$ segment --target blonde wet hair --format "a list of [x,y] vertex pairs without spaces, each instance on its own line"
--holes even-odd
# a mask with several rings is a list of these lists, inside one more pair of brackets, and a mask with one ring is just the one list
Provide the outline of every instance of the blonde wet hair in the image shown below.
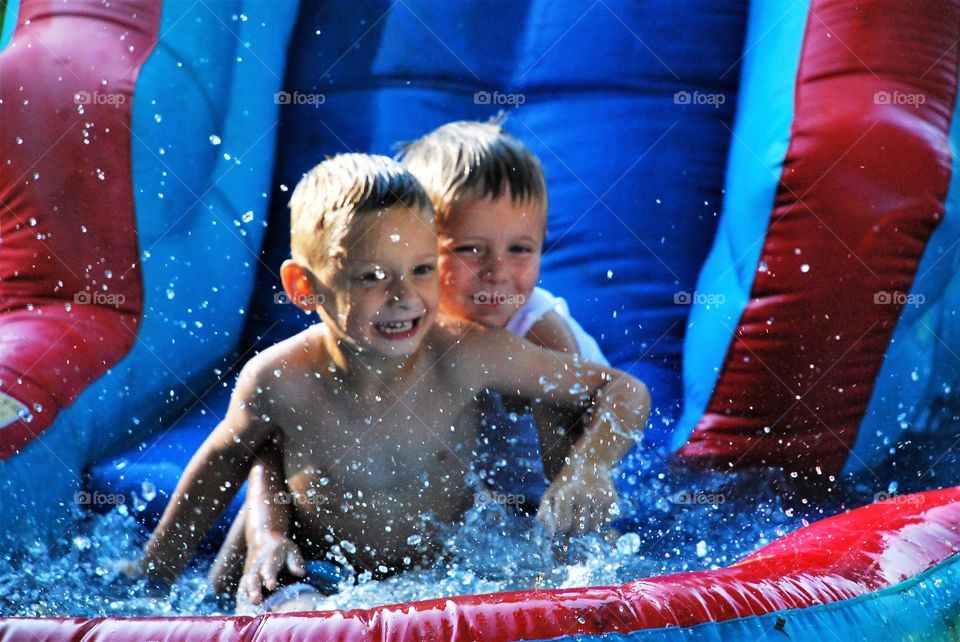
[[395,206],[403,206],[422,212],[432,225],[433,212],[430,200],[422,186],[408,170],[395,160],[384,156],[354,153],[331,156],[317,165],[304,175],[294,190],[289,203],[291,211],[291,255],[295,261],[310,267],[322,267],[340,251],[343,239],[361,215],[385,210]]

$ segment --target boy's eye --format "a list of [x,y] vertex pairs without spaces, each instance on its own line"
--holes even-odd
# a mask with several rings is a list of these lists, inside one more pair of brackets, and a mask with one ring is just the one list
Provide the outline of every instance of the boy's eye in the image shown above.
[[427,263],[416,266],[413,271],[414,275],[421,276],[429,274],[433,272],[437,268],[432,264]]
[[459,245],[454,248],[454,252],[458,254],[469,255],[474,255],[479,254],[480,250],[479,246],[473,245]]
[[382,270],[379,269],[361,273],[357,277],[360,282],[371,283],[378,282],[386,279],[386,273]]
[[513,253],[533,253],[533,248],[529,246],[523,245],[513,245],[508,249]]

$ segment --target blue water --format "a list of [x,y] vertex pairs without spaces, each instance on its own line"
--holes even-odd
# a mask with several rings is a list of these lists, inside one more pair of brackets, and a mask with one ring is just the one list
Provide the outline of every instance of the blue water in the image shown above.
[[[644,507],[634,520],[643,526],[636,533],[592,535],[567,541],[548,537],[531,516],[519,514],[513,508],[482,497],[458,525],[440,525],[444,563],[375,582],[362,574],[329,600],[328,608],[368,608],[376,605],[458,595],[539,588],[554,588],[614,584],[659,574],[724,566],[804,524],[804,517],[770,492],[764,492],[761,478],[700,476],[694,486],[689,481],[651,465],[641,475],[642,493],[633,498],[635,505]],[[215,596],[204,577],[210,559],[198,559],[169,592],[121,576],[118,562],[135,557],[148,536],[125,505],[105,515],[79,514],[77,523],[64,537],[48,546],[38,544],[29,550],[5,554],[0,560],[0,614],[21,616],[220,615],[233,613],[232,599]]]
[[[533,519],[482,495],[460,524],[438,525],[443,540],[443,563],[376,582],[363,574],[342,585],[340,593],[328,599],[325,608],[350,609],[458,595],[541,588],[562,588],[617,584],[661,574],[724,567],[806,524],[880,498],[960,483],[960,454],[950,448],[956,429],[939,431],[923,442],[915,438],[894,448],[892,462],[857,480],[838,482],[841,491],[832,499],[780,496],[770,489],[785,481],[773,474],[709,474],[671,469],[652,455],[630,480],[630,500],[624,503],[622,524],[629,524],[634,532],[593,535],[567,540],[549,538]],[[137,508],[123,505],[105,515],[78,512],[76,524],[56,542],[16,552],[5,552],[0,559],[0,615],[52,617],[215,615],[232,614],[235,607],[232,597],[215,595],[204,577],[211,559],[198,558],[171,590],[159,588],[121,576],[118,562],[137,557],[148,535],[134,517]]]

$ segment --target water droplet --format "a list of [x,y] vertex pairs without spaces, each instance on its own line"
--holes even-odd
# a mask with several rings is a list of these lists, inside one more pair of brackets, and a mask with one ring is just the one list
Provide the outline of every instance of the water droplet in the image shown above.
[[641,543],[641,539],[639,535],[635,533],[627,533],[616,540],[616,547],[619,554],[624,556],[633,555],[640,551]]
[[253,220],[254,216],[253,210],[249,210],[242,215],[241,220],[245,223],[249,223]]
[[569,394],[574,395],[584,394],[587,390],[586,386],[578,382],[571,386],[569,390]]
[[810,270],[810,265],[808,264],[802,264],[800,268],[801,272],[804,273],[808,273]]
[[417,546],[421,543],[421,539],[420,535],[412,535],[406,539],[407,544],[411,546]]
[[210,135],[209,138],[210,143],[216,146],[221,144],[221,142],[222,142],[220,137],[216,135]]
[[539,380],[544,392],[549,392],[558,388],[558,384],[554,383],[546,376],[542,376]]
[[390,240],[395,243],[399,242],[400,240],[400,235],[396,233],[390,235]]

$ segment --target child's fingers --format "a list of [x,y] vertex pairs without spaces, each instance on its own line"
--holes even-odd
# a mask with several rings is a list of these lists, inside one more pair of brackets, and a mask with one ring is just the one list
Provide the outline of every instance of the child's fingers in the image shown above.
[[278,577],[282,566],[284,562],[283,558],[272,554],[264,563],[261,567],[260,573],[262,578],[262,583],[265,588],[271,591],[276,590],[278,583]]
[[567,534],[571,533],[573,518],[570,502],[555,502],[554,509],[556,520],[556,528],[557,532]]
[[128,577],[135,578],[143,577],[145,574],[144,570],[139,560],[126,560],[121,563],[119,571]]
[[286,565],[289,572],[298,577],[303,577],[307,573],[304,559],[298,547],[293,546],[287,554]]
[[254,571],[248,571],[242,578],[240,584],[241,591],[245,593],[251,604],[258,605],[261,603],[263,598],[261,588],[260,575]]
[[541,501],[540,505],[537,512],[536,519],[544,528],[548,537],[553,537],[556,532],[556,517],[553,510],[553,500],[549,495],[545,495]]
[[598,508],[588,503],[578,506],[574,527],[576,534],[584,533],[592,531],[597,527],[600,522],[600,516],[598,512]]

